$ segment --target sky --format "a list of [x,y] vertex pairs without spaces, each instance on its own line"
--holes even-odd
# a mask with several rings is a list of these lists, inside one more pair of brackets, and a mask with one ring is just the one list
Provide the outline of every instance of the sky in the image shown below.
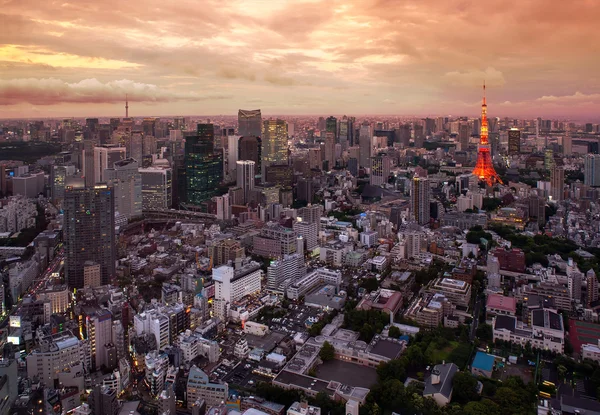
[[489,116],[534,117],[556,117],[578,120],[600,120],[600,0],[351,0],[166,0],[0,0],[0,117],[124,116],[125,94],[129,97],[130,116],[207,115],[236,114],[238,109],[262,109],[263,114],[298,115],[353,115],[382,114],[406,116],[460,115],[475,116],[480,112],[482,82],[486,81]]

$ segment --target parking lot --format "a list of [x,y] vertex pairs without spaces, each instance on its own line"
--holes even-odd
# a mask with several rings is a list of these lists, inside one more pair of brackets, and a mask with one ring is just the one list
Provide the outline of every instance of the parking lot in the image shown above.
[[262,321],[263,324],[269,325],[271,331],[276,331],[287,334],[293,335],[298,332],[307,332],[306,323],[307,319],[313,319],[314,323],[324,316],[324,312],[320,309],[297,304],[291,304],[286,311],[286,315],[284,317],[274,318],[269,321]]

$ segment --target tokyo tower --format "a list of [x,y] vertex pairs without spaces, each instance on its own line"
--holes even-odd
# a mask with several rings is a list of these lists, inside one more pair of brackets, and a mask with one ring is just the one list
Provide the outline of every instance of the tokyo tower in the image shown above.
[[483,97],[481,121],[480,142],[478,148],[478,156],[476,165],[472,173],[478,177],[480,181],[486,182],[488,186],[492,186],[496,183],[503,183],[494,168],[490,152],[490,147],[488,139],[488,132],[487,109],[485,93],[485,82],[483,85]]

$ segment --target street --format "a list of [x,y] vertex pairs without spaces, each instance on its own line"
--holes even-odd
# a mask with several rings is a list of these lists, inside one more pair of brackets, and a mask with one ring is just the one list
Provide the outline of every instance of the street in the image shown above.
[[34,295],[37,291],[46,286],[46,284],[51,278],[54,272],[60,267],[61,263],[64,259],[64,250],[60,250],[50,263],[47,269],[32,282],[32,284],[26,294],[24,295],[4,318],[0,323],[0,329],[5,328],[9,321],[11,315],[18,314],[22,304],[23,298],[28,295]]

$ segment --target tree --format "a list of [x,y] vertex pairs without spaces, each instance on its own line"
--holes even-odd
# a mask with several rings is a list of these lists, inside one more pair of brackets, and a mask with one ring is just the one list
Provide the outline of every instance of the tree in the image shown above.
[[493,329],[491,325],[487,324],[482,324],[480,325],[479,325],[476,331],[476,336],[483,341],[487,342],[491,342],[493,338]]
[[453,381],[453,393],[452,398],[453,402],[456,402],[461,404],[465,404],[469,402],[479,400],[479,396],[477,392],[477,380],[471,373],[462,371],[455,374]]
[[363,288],[368,292],[376,291],[378,289],[379,285],[379,284],[376,278],[365,278],[367,279],[363,279],[360,285]]
[[322,361],[325,362],[329,361],[334,359],[335,355],[335,348],[329,342],[325,341],[320,351],[319,355]]
[[392,379],[397,379],[404,380],[406,376],[406,365],[405,360],[399,359],[393,359],[388,362],[384,362],[380,363],[376,370],[378,375],[379,381],[382,382]]
[[394,338],[399,338],[401,335],[400,329],[399,328],[395,326],[391,326],[389,329],[388,334],[389,337]]
[[500,407],[495,403],[487,399],[480,401],[473,401],[468,403],[463,409],[461,413],[465,415],[500,415],[502,412]]

